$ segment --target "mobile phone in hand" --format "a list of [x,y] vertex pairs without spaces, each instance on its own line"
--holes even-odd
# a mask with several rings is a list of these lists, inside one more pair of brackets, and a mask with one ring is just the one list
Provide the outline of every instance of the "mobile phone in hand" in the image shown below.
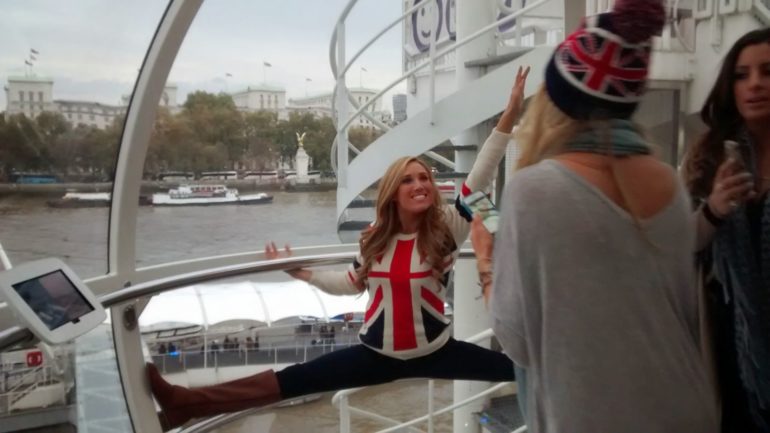
[[471,211],[472,215],[480,215],[482,218],[482,222],[489,232],[493,234],[497,232],[499,221],[499,211],[484,192],[480,191],[476,191],[467,196],[462,199],[467,208]]
[[735,172],[737,173],[748,170],[747,169],[746,163],[742,152],[740,143],[730,140],[724,140],[724,150],[726,158],[732,159],[739,168]]

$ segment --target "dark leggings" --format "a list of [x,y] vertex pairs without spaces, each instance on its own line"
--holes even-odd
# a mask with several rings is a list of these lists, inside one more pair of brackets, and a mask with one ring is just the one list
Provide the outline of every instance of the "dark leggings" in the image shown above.
[[276,373],[283,399],[322,392],[380,384],[406,378],[421,378],[475,380],[497,382],[514,381],[514,369],[512,361],[504,354],[450,338],[445,345],[434,352],[418,358],[402,360],[383,355],[362,345],[358,345],[332,352],[305,363],[294,364]]

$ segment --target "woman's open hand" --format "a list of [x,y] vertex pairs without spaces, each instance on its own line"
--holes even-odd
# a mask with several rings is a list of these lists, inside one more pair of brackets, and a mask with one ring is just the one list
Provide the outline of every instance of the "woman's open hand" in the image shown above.
[[530,67],[525,68],[520,66],[518,69],[517,74],[509,99],[508,103],[497,125],[497,130],[504,133],[510,133],[515,123],[519,118],[523,109],[524,97],[524,92],[527,78],[530,71]]
[[[264,252],[266,260],[273,260],[281,257],[281,252],[273,241],[266,243]],[[312,274],[312,272],[308,270],[300,268],[289,269],[284,272],[295,278],[305,281],[309,281]],[[285,257],[291,257],[293,254],[288,243],[284,247]]]
[[[265,246],[264,252],[266,260],[272,260],[280,258],[281,254],[277,248],[275,242],[269,241]],[[292,252],[290,248],[289,244],[286,244],[284,248],[285,253],[287,258],[292,256]]]

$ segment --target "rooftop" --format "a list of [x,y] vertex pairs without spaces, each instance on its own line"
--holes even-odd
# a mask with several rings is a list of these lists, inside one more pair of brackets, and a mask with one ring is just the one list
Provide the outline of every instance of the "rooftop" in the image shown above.
[[8,83],[15,82],[31,82],[52,83],[54,81],[52,77],[48,77],[32,75],[30,76],[8,76]]
[[232,93],[232,95],[240,94],[255,91],[280,92],[285,92],[285,88],[281,85],[264,83],[260,83],[255,85],[250,85],[245,89],[238,91]]

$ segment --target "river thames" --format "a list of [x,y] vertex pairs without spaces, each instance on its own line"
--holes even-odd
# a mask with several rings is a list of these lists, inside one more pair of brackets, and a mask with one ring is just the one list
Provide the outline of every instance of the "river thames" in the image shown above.
[[[175,261],[248,251],[261,250],[267,241],[273,240],[280,245],[304,246],[340,244],[336,228],[336,192],[287,192],[277,191],[271,204],[251,205],[163,207],[141,206],[138,213],[137,230],[137,266],[141,267]],[[45,197],[15,195],[0,197],[0,242],[13,264],[52,256],[61,258],[85,279],[107,273],[107,243],[109,208],[56,209],[47,206]]]

